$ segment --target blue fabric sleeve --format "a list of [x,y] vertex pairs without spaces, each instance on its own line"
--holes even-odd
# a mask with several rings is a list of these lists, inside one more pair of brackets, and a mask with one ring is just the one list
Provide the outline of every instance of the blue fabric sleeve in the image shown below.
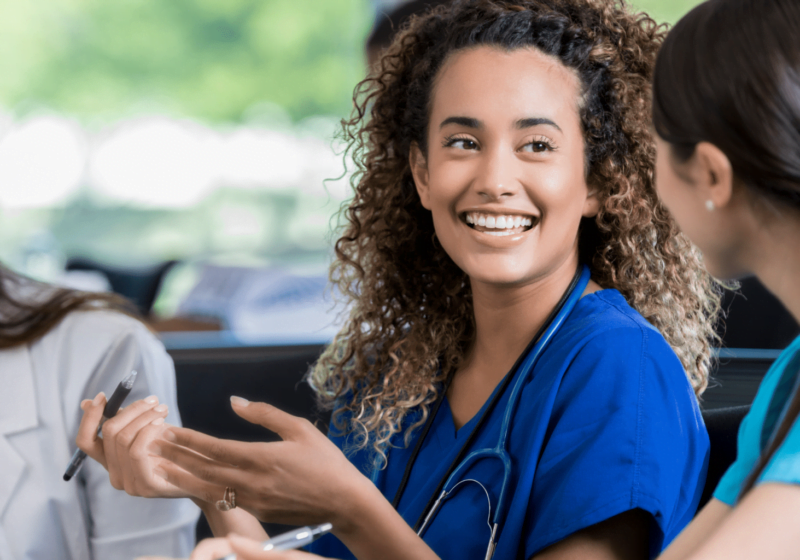
[[525,557],[529,558],[542,549],[578,531],[627,511],[638,508],[652,515],[651,556],[655,556],[692,518],[702,490],[708,458],[708,437],[693,393],[678,358],[657,331],[633,324],[597,333],[576,355],[564,376],[551,421],[550,431],[536,473],[526,527]]
[[[750,410],[741,423],[737,438],[737,456],[735,460],[722,477],[714,492],[714,498],[732,507],[736,504],[742,485],[754,467],[761,453],[760,445],[762,428],[766,414],[787,360],[785,351],[768,371],[761,383]],[[773,459],[785,465],[781,457],[783,445]],[[771,463],[761,476],[760,480],[770,472]],[[789,434],[784,445],[790,442],[791,434]],[[799,430],[795,424],[793,432]]]
[[[725,472],[714,491],[713,497],[718,500],[732,507],[735,505],[743,483],[758,458],[758,445],[761,423],[753,418],[761,412],[763,421],[763,412],[756,408],[754,403],[753,407],[743,420],[739,428],[737,439],[737,458]],[[752,445],[748,442],[752,441]]]
[[776,482],[794,484],[800,484],[800,419],[796,419],[785,439],[773,456],[758,479],[758,483],[769,482]]

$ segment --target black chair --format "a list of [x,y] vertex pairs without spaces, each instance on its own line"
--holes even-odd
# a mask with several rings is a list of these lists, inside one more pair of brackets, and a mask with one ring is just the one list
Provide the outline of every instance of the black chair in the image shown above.
[[722,308],[728,312],[722,326],[724,348],[771,349],[782,349],[789,345],[800,332],[800,325],[773,294],[768,291],[755,277],[741,279],[741,289],[735,292],[726,291],[723,296]]
[[148,316],[156,297],[162,280],[171,267],[179,261],[173,260],[150,266],[126,268],[102,264],[87,258],[74,257],[67,260],[66,270],[96,271],[105,275],[113,291],[131,300],[142,315]]
[[698,511],[704,507],[711,498],[716,487],[723,475],[736,458],[736,452],[738,431],[742,420],[750,409],[750,405],[746,405],[702,411],[703,417],[710,437],[710,456],[707,476],[702,496],[698,507]]

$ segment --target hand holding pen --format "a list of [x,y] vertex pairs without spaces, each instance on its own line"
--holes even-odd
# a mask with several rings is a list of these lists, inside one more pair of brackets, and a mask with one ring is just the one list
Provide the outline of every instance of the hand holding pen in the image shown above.
[[[103,415],[107,402],[104,394],[100,393],[92,401],[86,400],[81,403],[84,414],[79,427],[76,442],[81,450],[108,470],[111,483],[116,489],[123,490],[132,495],[151,497],[183,497],[188,495],[153,474],[161,460],[150,451],[150,445],[170,425],[163,423],[169,412],[166,404],[159,404],[156,395],[133,402],[120,411],[114,417],[103,422]],[[97,432],[101,422],[103,437],[98,437]]]
[[[116,415],[124,400],[130,393],[137,376],[137,371],[134,370],[129,373],[118,385],[111,397],[104,407],[102,416],[96,434],[98,437],[101,435],[103,424],[109,419]],[[64,481],[69,481],[79,470],[87,456],[85,452],[79,448],[75,452],[63,476]]]
[[[264,542],[255,544],[246,541],[242,544],[246,547],[258,549],[262,551],[278,551],[298,549],[311,543],[317,539],[332,530],[332,526],[329,522],[317,525],[301,527],[272,538]],[[237,560],[237,555],[235,549],[233,552],[217,560]],[[268,554],[265,558],[269,558]]]
[[[265,550],[264,547],[266,543],[234,534],[222,538],[206,539],[200,542],[192,553],[189,560],[217,560],[223,557],[240,560],[318,560],[322,557],[294,549],[280,549]],[[270,540],[275,540],[288,537],[297,542],[296,535],[306,529],[317,530],[310,540],[327,532],[327,527],[321,526],[315,526],[295,530],[278,536]],[[172,560],[167,558],[150,556],[136,558],[136,560]],[[320,534],[320,527],[324,527]]]

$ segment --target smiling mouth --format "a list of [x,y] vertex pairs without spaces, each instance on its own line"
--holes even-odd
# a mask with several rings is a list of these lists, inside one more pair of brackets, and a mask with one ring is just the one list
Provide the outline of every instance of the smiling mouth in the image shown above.
[[467,212],[462,215],[462,220],[471,228],[486,234],[497,236],[505,236],[523,233],[531,229],[537,224],[539,219],[537,216],[518,214],[493,214],[477,212]]

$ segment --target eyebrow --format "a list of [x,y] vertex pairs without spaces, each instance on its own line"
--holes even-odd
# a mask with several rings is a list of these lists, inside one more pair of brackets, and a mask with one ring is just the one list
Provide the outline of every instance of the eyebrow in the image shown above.
[[469,117],[457,116],[451,116],[442,121],[440,125],[440,129],[449,124],[455,124],[469,128],[478,129],[483,129],[483,123],[477,119]]
[[539,117],[534,118],[527,118],[516,121],[515,126],[519,129],[523,129],[532,127],[540,125],[546,125],[551,126],[560,131],[561,131],[560,127],[556,123],[551,120],[547,118]]
[[[457,116],[451,116],[442,121],[439,128],[441,129],[449,124],[454,124],[478,130],[483,129],[483,123],[479,120],[471,117]],[[562,130],[555,122],[547,118],[541,117],[532,117],[517,120],[514,126],[518,129],[524,129],[541,125],[551,126],[560,131]]]

